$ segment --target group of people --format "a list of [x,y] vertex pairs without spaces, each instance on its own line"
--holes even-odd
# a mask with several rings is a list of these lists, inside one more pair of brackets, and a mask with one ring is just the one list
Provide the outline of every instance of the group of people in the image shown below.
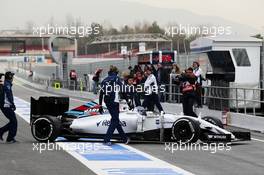
[[[177,64],[173,64],[171,68],[164,68],[164,66],[160,63],[157,64],[156,69],[154,65],[145,65],[143,71],[140,66],[136,65],[134,69],[133,70],[130,66],[129,68],[130,72],[130,77],[133,77],[134,85],[138,85],[141,84],[145,86],[145,83],[149,76],[148,75],[149,71],[147,70],[150,70],[152,75],[155,77],[159,91],[159,100],[162,102],[166,101],[165,100],[165,96],[167,100],[168,98],[168,93],[164,93],[169,91],[168,85],[170,82],[170,74],[174,74],[176,75],[172,82],[179,86],[180,87],[180,91],[183,95],[182,101],[184,104],[185,94],[187,92],[183,92],[184,87],[186,87],[188,83],[193,84],[194,88],[192,89],[193,99],[192,97],[193,103],[193,104],[196,103],[198,108],[202,108],[202,100],[201,98],[203,93],[202,86],[203,81],[205,80],[202,74],[203,74],[202,70],[199,63],[200,62],[194,61],[191,67],[190,67],[182,72]],[[153,107],[151,108],[147,108],[153,111]],[[189,78],[190,75],[193,78]],[[141,95],[137,95],[137,97],[140,96]],[[135,101],[139,101],[138,99]]]
[[[198,117],[193,110],[193,106],[196,100],[198,106],[203,104],[200,103],[202,90],[201,87],[203,79],[201,69],[198,62],[194,62],[192,66],[181,73],[179,68],[177,65],[173,65],[173,69],[169,71],[164,69],[161,63],[157,65],[157,69],[152,65],[145,65],[142,71],[140,66],[136,65],[133,70],[131,66],[129,68],[129,72],[123,74],[122,79],[118,75],[119,72],[116,66],[111,66],[107,77],[102,81],[100,90],[99,101],[100,106],[104,100],[104,102],[111,116],[111,121],[104,140],[105,144],[111,145],[110,139],[116,128],[120,134],[122,139],[125,143],[129,143],[129,139],[124,132],[120,123],[119,116],[119,103],[120,97],[126,100],[130,109],[139,106],[145,107],[148,111],[154,111],[154,107],[156,106],[160,113],[164,114],[163,108],[160,102],[161,96],[159,96],[161,87],[160,86],[169,82],[168,74],[173,73],[177,74],[175,82],[181,87],[183,110],[184,115]],[[10,72],[6,72],[5,74],[0,74],[1,77],[0,82],[0,109],[9,121],[6,125],[0,128],[0,141],[4,141],[3,137],[4,133],[9,132],[6,141],[8,143],[14,143],[16,142],[15,138],[17,130],[17,121],[15,113],[16,108],[14,101],[12,90],[12,83],[14,74]],[[98,69],[93,79],[99,85],[99,77],[103,69]],[[143,103],[141,100],[142,92],[137,92],[138,86],[142,86],[143,92]],[[118,92],[114,86],[126,87],[124,88],[117,88]],[[100,112],[102,112],[102,108],[100,108]],[[166,91],[166,88],[162,90]],[[4,77],[4,80],[1,78]]]
[[0,74],[0,108],[2,112],[9,121],[6,125],[0,128],[0,141],[3,142],[4,140],[4,138],[3,137],[6,132],[8,132],[8,135],[6,139],[6,143],[13,143],[17,142],[15,138],[16,137],[17,129],[17,121],[15,113],[16,107],[14,101],[12,89],[12,85],[14,73],[10,72],[6,72],[5,74]]
[[[128,104],[130,109],[138,106],[142,106],[149,111],[154,111],[154,106],[156,106],[160,113],[163,114],[165,113],[162,106],[160,102],[162,96],[158,96],[161,88],[159,87],[163,84],[167,84],[169,80],[168,75],[171,73],[177,74],[175,82],[180,86],[181,92],[183,95],[182,99],[183,111],[184,115],[192,116],[197,118],[197,116],[193,110],[193,106],[196,100],[198,106],[201,106],[201,94],[202,92],[201,87],[203,79],[202,75],[202,71],[198,62],[193,62],[193,66],[188,68],[182,73],[177,65],[173,65],[173,69],[168,71],[168,70],[163,69],[162,63],[157,65],[157,69],[152,65],[145,65],[143,71],[140,66],[136,65],[133,70],[130,66],[128,72],[123,73],[123,77],[121,79],[118,75],[119,72],[116,66],[111,66],[107,77],[102,81],[100,90],[99,101],[99,105],[102,105],[103,100],[111,116],[110,124],[104,139],[104,144],[111,145],[110,140],[116,128],[117,129],[122,139],[125,143],[129,143],[129,139],[126,135],[120,123],[119,116],[119,101],[121,96],[126,100]],[[138,86],[143,86],[144,94],[143,103],[141,103],[141,93],[137,92]],[[116,86],[135,87],[133,88],[118,88],[112,88]],[[103,69],[99,69],[99,73],[101,73]],[[99,112],[103,112],[102,107]],[[162,90],[166,91],[166,88]],[[120,91],[115,91],[117,89]]]

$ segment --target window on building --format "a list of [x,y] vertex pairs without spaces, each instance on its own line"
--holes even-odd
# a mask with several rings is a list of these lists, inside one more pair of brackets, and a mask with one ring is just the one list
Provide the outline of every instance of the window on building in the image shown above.
[[237,66],[251,66],[250,62],[246,49],[232,49],[233,54],[237,64]]

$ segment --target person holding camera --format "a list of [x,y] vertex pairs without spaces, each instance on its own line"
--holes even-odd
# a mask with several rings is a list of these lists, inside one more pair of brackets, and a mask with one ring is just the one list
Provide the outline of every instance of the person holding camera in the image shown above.
[[193,72],[193,70],[191,67],[184,71],[186,72],[182,74],[177,78],[178,83],[181,83],[181,91],[183,95],[182,98],[183,111],[184,115],[189,116],[198,117],[194,111],[193,112],[193,107],[194,103],[196,100],[196,77]]

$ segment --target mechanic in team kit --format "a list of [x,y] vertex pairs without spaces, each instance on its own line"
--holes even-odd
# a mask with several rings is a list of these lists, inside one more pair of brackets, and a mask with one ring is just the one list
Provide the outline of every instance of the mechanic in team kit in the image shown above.
[[137,96],[136,85],[134,81],[134,77],[131,75],[130,75],[126,77],[126,81],[124,82],[125,84],[125,91],[124,93],[120,93],[122,94],[122,98],[126,100],[130,110],[134,108],[135,107],[141,106],[140,102],[138,102],[137,98],[136,100]]
[[160,113],[164,113],[164,111],[161,105],[160,100],[158,94],[158,88],[159,90],[157,83],[156,77],[154,76],[152,72],[152,68],[147,66],[145,74],[147,78],[144,84],[144,89],[145,95],[144,100],[142,106],[150,111],[154,111],[154,106],[155,104]]
[[184,115],[196,117],[198,117],[194,111],[193,112],[193,107],[194,103],[196,100],[196,77],[193,72],[193,70],[191,67],[187,69],[186,68],[185,72],[176,78],[176,83],[180,84],[181,82],[181,91],[183,95],[182,98],[183,111]]
[[0,74],[0,108],[3,104],[4,98],[4,90],[3,92],[4,84],[4,78],[5,74],[1,73]]
[[15,107],[13,95],[12,90],[12,84],[14,73],[10,72],[6,72],[5,75],[5,79],[1,96],[1,110],[5,116],[10,121],[6,125],[1,128],[0,129],[0,140],[3,141],[3,134],[8,131],[8,135],[6,141],[8,143],[14,143],[16,142],[15,138],[17,131],[17,121],[15,113],[16,107]]
[[[113,66],[111,66],[107,77],[102,81],[101,86],[99,98],[99,103],[102,107],[102,102],[104,100],[106,106],[111,116],[111,119],[109,127],[105,136],[104,141],[105,144],[110,146],[111,144],[110,140],[115,130],[116,129],[117,129],[124,143],[128,144],[129,140],[129,139],[126,135],[120,123],[119,116],[119,91],[117,91],[119,85],[120,90],[123,85],[119,77],[118,76],[118,71],[117,67]],[[101,106],[100,111],[102,114],[103,110]]]

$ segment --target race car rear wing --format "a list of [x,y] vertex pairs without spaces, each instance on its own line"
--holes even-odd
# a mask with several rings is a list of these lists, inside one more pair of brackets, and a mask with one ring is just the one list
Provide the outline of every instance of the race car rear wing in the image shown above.
[[69,110],[69,97],[57,97],[52,96],[48,97],[39,97],[39,99],[33,99],[35,98],[31,97],[31,104],[30,117],[30,121],[31,121],[39,116],[44,115],[57,116],[62,115],[67,111]]

